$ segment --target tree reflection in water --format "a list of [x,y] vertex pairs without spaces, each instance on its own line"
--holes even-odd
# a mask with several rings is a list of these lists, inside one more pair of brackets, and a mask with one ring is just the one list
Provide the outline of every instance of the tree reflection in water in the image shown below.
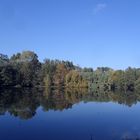
[[114,92],[94,91],[88,91],[88,90],[84,88],[78,89],[48,89],[42,88],[38,89],[34,88],[27,88],[17,89],[13,88],[15,89],[6,89],[0,90],[0,115],[4,115],[7,112],[13,116],[18,117],[21,119],[29,119],[36,115],[36,111],[38,107],[42,106],[44,111],[53,110],[59,110],[61,111],[65,109],[72,108],[73,105],[82,101],[86,103],[87,102],[110,102],[110,101],[126,105],[130,107],[134,104],[136,104],[139,100],[140,102],[140,95],[136,93],[132,92],[123,93],[120,91]]

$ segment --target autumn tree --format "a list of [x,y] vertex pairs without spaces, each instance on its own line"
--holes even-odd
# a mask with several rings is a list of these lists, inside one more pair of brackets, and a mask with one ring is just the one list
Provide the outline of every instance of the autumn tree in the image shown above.
[[80,73],[78,71],[74,70],[71,71],[66,75],[65,82],[66,87],[88,87],[88,81],[87,83],[86,79],[83,78],[81,74],[80,76]]

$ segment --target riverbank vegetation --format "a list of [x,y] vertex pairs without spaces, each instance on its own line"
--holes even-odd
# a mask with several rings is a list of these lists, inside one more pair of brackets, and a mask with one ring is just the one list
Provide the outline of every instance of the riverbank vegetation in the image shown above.
[[126,93],[128,91],[133,91],[140,92],[140,68],[133,68],[129,67],[125,70],[113,70],[112,68],[104,67],[100,67],[94,70],[93,68],[82,68],[76,65],[69,61],[65,61],[55,60],[45,59],[44,62],[40,62],[38,58],[37,54],[31,51],[23,51],[25,52],[15,54],[9,58],[7,55],[0,54],[0,86],[1,88],[6,87],[40,87],[44,86],[50,88],[48,87],[70,88],[87,88],[96,91],[111,91],[120,90]]

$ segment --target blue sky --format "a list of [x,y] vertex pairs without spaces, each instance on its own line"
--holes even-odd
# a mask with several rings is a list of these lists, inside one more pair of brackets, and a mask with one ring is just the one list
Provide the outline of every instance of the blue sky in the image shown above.
[[129,66],[136,67],[140,67],[140,60],[139,62],[140,53],[140,0],[0,0],[0,53],[8,54],[10,56],[14,53],[20,52],[24,50],[30,50],[35,51],[38,55],[41,61],[45,58],[70,60],[74,62],[74,64],[78,64],[83,67],[91,67],[95,68],[99,66],[108,66],[117,69],[124,69]]

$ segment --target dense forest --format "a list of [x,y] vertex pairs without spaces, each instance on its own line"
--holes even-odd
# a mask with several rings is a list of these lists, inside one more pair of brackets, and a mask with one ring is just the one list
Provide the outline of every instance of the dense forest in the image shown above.
[[72,62],[66,61],[55,60],[45,59],[44,62],[40,62],[38,58],[37,54],[31,51],[23,51],[25,52],[15,54],[9,58],[7,55],[1,54],[0,55],[0,88],[11,87],[46,87],[51,88],[55,87],[62,88],[85,88],[96,91],[108,91],[106,92],[120,90],[124,92],[125,93],[129,91],[133,91],[140,92],[140,68],[133,68],[129,67],[125,70],[113,70],[112,68],[104,67],[100,67],[94,70],[93,68],[82,68],[73,64]]

